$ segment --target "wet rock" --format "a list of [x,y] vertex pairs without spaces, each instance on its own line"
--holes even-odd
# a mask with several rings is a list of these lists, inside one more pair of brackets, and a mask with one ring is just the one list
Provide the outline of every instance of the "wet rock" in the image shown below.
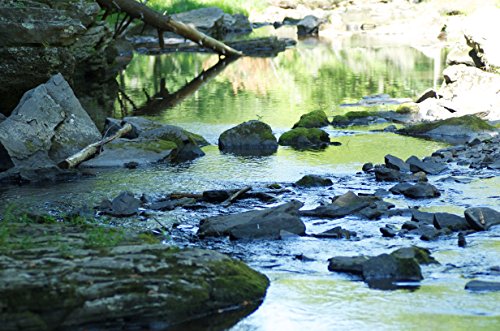
[[411,216],[411,221],[423,224],[433,225],[434,218],[434,214],[432,213],[426,212],[422,212],[418,210],[413,209],[411,210],[412,218]]
[[487,292],[500,291],[500,282],[492,282],[476,280],[472,280],[474,281],[470,281],[465,285],[465,289],[474,292]]
[[448,228],[452,231],[461,231],[470,230],[471,228],[465,218],[454,214],[446,213],[435,213],[433,223],[437,230]]
[[461,231],[458,235],[458,246],[463,248],[466,247],[467,244],[465,236]]
[[424,173],[422,174],[418,173],[414,174],[407,174],[395,169],[390,169],[385,166],[381,165],[377,165],[374,169],[375,177],[377,181],[398,182],[423,182],[428,180]]
[[404,172],[409,172],[410,170],[410,166],[405,162],[401,159],[395,156],[389,154],[384,157],[385,164],[387,168],[393,169]]
[[1,113],[0,114],[0,123],[4,121],[7,117]]
[[367,172],[368,172],[374,168],[373,163],[369,163],[371,162],[363,164],[362,169],[362,171]]
[[407,221],[402,224],[402,229],[409,230],[409,231],[418,229],[420,225],[418,222],[411,221]]
[[101,136],[95,125],[80,104],[69,85],[61,75],[57,74],[46,83],[25,93],[23,97],[9,118],[0,123],[0,150],[7,152],[10,160],[16,167],[31,170],[50,168],[67,157],[77,152],[89,144],[100,140]]
[[390,225],[386,225],[386,226],[379,229],[382,234],[383,237],[386,237],[391,238],[396,236],[398,232],[396,228],[395,227]]
[[300,201],[293,201],[276,207],[260,210],[236,214],[212,217],[205,219],[201,221],[198,233],[199,237],[214,236],[229,236],[233,239],[279,239],[280,231],[284,230],[294,234],[305,235],[305,225],[300,219],[298,211],[303,205]]
[[279,235],[279,239],[282,240],[287,240],[300,238],[300,235],[284,230],[280,230]]
[[434,198],[440,196],[440,192],[436,187],[431,184],[427,183],[418,183],[413,185],[408,183],[400,183],[389,190],[394,193],[398,194],[402,194],[406,197],[414,199]]
[[420,266],[416,259],[412,257],[401,257],[397,255],[387,254],[383,254],[370,258],[369,260],[363,263],[363,277],[368,284],[382,280],[391,282],[406,281],[419,281],[423,279]]
[[324,148],[330,145],[330,139],[328,133],[320,129],[316,128],[305,128],[299,127],[286,132],[281,135],[279,139],[279,145],[286,146],[290,146],[299,149],[309,149]]
[[149,208],[153,210],[168,211],[173,210],[178,207],[195,204],[197,200],[193,198],[189,198],[185,197],[187,198],[176,199],[170,200],[158,201],[152,204]]
[[375,197],[361,197],[350,191],[342,195],[336,197],[334,201],[330,204],[317,207],[316,209],[310,210],[300,211],[301,215],[306,216],[320,217],[333,218],[340,218],[348,215],[353,214],[371,205],[374,201],[380,199]]
[[308,15],[305,17],[297,23],[297,33],[299,37],[302,36],[306,36],[310,35],[313,36],[317,36],[318,34],[320,25],[323,23],[322,20],[312,15]]
[[252,120],[241,124],[222,133],[219,138],[219,149],[224,152],[228,152],[240,155],[269,155],[275,153],[278,147],[278,144],[270,126],[262,122],[256,120]]
[[376,196],[374,198],[370,205],[362,209],[355,213],[355,215],[363,217],[371,220],[374,219],[378,219],[384,215],[388,215],[390,210],[396,206],[391,203],[383,201],[383,200]]
[[329,122],[326,113],[322,110],[317,110],[306,114],[302,115],[297,123],[294,124],[293,129],[296,128],[300,127],[307,128],[320,128],[329,125]]
[[420,103],[427,99],[432,98],[436,98],[438,97],[437,92],[433,89],[429,89],[422,93],[422,95],[414,102],[416,103]]
[[438,239],[438,238],[441,234],[441,232],[436,229],[432,226],[426,225],[420,225],[417,231],[420,235],[420,239],[426,241],[433,241]]
[[398,133],[412,136],[421,137],[443,141],[453,144],[459,144],[467,142],[479,134],[492,134],[497,130],[485,121],[473,115],[466,115],[459,117],[455,117],[437,121],[425,123],[421,123],[398,130]]
[[339,226],[338,226],[321,233],[312,235],[313,237],[320,238],[342,239],[350,239],[357,236],[357,233],[353,231],[346,230]]
[[307,188],[311,187],[332,186],[333,182],[328,178],[324,178],[320,176],[314,175],[305,175],[299,180],[294,184],[298,186]]
[[490,208],[480,207],[470,208],[465,211],[465,218],[471,228],[475,230],[482,231],[487,230],[493,226],[500,224],[500,212]]
[[352,256],[354,257],[336,256],[338,257],[333,257],[328,260],[329,264],[328,266],[328,270],[334,272],[345,272],[359,275],[363,275],[363,264],[368,261],[369,257],[363,256]]
[[430,161],[422,161],[418,158],[415,156],[410,156],[406,161],[407,164],[409,164],[409,169],[414,173],[422,171],[426,173],[427,174],[436,175],[448,169],[448,167],[443,163],[436,162]]
[[219,203],[223,202],[229,198],[230,196],[236,192],[236,190],[210,190],[202,192],[203,198],[206,202],[215,203]]
[[391,255],[396,257],[405,259],[409,258],[413,258],[420,264],[426,265],[429,264],[439,264],[439,262],[433,257],[428,249],[415,246],[405,247],[396,250],[391,253]]
[[394,125],[390,125],[386,127],[383,130],[383,132],[389,132],[393,133],[397,131],[397,127]]
[[111,201],[107,200],[103,200],[98,208],[103,213],[117,217],[121,217],[130,216],[134,215],[138,213],[141,202],[139,199],[135,198],[133,194],[125,191],[121,193]]

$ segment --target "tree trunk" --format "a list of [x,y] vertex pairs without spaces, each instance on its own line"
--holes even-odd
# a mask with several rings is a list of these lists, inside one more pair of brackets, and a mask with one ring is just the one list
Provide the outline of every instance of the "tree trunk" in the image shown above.
[[[128,14],[130,17],[141,20],[147,24],[156,28],[160,31],[171,31],[197,43],[198,44],[203,47],[209,48],[221,55],[228,56],[241,56],[242,53],[228,46],[223,43],[200,32],[194,28],[183,23],[173,20],[170,16],[161,14],[146,6],[134,0],[97,0],[97,1],[101,7],[111,10],[117,10]],[[161,38],[161,33],[159,33],[159,37]]]

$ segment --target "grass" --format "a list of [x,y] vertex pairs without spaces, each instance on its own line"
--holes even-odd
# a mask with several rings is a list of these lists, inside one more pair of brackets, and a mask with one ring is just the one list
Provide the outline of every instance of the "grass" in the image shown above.
[[150,7],[162,13],[172,14],[208,7],[217,7],[230,14],[243,14],[248,16],[250,12],[256,11],[258,12],[262,11],[267,6],[267,2],[264,0],[247,1],[243,0],[151,0],[146,4]]

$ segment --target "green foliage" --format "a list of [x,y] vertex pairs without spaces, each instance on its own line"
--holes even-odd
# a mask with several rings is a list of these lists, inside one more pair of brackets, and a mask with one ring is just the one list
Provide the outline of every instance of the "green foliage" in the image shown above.
[[397,113],[402,114],[409,114],[417,111],[416,107],[414,107],[406,105],[400,105],[396,110]]
[[238,13],[246,15],[253,11],[262,11],[267,5],[266,1],[262,0],[247,1],[243,0],[150,0],[147,5],[162,13],[165,12],[169,14],[173,14],[206,7],[217,7],[230,14],[234,14]]
[[125,239],[125,235],[123,231],[117,229],[97,226],[88,230],[86,234],[85,242],[85,246],[91,248],[98,248],[115,246],[121,242]]

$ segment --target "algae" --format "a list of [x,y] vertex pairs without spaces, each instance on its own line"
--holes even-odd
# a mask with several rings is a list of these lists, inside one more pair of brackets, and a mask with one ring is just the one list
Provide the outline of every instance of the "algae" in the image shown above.
[[433,130],[444,125],[453,126],[463,126],[468,128],[474,131],[494,131],[496,128],[485,121],[473,115],[466,115],[464,116],[451,118],[443,120],[430,122],[421,123],[411,126],[405,128],[401,130],[403,133],[410,134],[423,134]]
[[282,134],[279,139],[278,144],[284,146],[290,146],[298,148],[311,147],[323,147],[326,145],[330,144],[329,134],[320,129],[316,128],[296,128]]
[[318,128],[323,127],[328,125],[329,123],[326,113],[322,110],[317,110],[306,114],[302,115],[297,123],[294,124],[293,128],[303,127],[306,128]]

